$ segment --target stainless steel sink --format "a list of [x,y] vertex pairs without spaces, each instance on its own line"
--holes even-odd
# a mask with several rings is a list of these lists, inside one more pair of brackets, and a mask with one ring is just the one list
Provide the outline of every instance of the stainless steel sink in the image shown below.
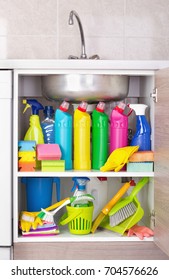
[[125,75],[121,75],[87,74],[56,74],[52,75],[42,76],[42,93],[47,99],[54,100],[64,100],[72,102],[77,103],[81,101],[86,101],[89,103],[95,103],[99,101],[105,101],[105,102],[110,100],[115,101],[119,101],[124,99],[128,95],[129,83],[129,77]]

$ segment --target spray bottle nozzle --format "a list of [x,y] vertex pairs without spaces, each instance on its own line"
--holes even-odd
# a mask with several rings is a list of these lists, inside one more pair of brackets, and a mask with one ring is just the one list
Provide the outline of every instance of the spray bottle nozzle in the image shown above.
[[87,177],[73,177],[72,179],[74,182],[74,184],[71,190],[71,192],[75,191],[76,187],[79,189],[80,188],[84,190],[85,190],[86,186],[86,182],[91,180]]
[[42,103],[40,103],[35,99],[24,99],[23,102],[23,104],[26,104],[25,108],[23,112],[24,114],[25,112],[28,108],[32,107],[32,113],[33,115],[37,115],[39,114],[39,110],[44,110],[44,107],[40,104]]

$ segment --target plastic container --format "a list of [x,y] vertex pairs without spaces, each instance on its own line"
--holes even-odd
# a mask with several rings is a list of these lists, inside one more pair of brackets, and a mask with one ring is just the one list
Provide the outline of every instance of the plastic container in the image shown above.
[[100,170],[100,167],[104,165],[108,157],[108,116],[104,113],[105,103],[103,102],[99,102],[92,114],[92,169],[99,170]]
[[46,208],[52,204],[53,182],[54,183],[56,183],[56,201],[60,201],[60,180],[59,178],[41,177],[23,177],[20,181],[26,185],[26,195],[27,207],[27,211],[32,212],[40,211],[42,207],[43,208]]
[[112,111],[110,118],[110,155],[115,149],[119,148],[124,147],[128,145],[128,116],[124,114],[124,110],[126,105],[122,103],[119,103],[119,105],[115,107]]
[[[73,196],[79,197],[80,196],[85,195],[87,194],[86,187],[88,181],[89,181],[91,180],[87,177],[73,177],[72,180],[74,181],[74,185],[71,191],[75,191],[74,192]],[[77,203],[75,202],[71,204],[71,206],[78,207],[87,207],[89,206],[89,202],[86,198],[86,200],[78,201]]]
[[88,183],[86,187],[86,192],[90,194],[95,198],[93,202],[94,207],[93,216],[93,220],[96,218],[106,204],[107,204],[108,200],[108,188],[107,177],[100,177],[94,178],[92,177]]
[[71,234],[75,234],[80,235],[89,234],[91,230],[92,226],[92,221],[93,211],[94,207],[92,202],[89,202],[89,206],[87,207],[83,207],[79,208],[77,207],[73,207],[69,205],[66,206],[67,212],[66,214],[62,216],[60,223],[61,225],[65,225],[68,224],[68,227]]
[[26,106],[23,113],[29,108],[31,107],[32,109],[32,114],[30,117],[30,125],[25,135],[24,140],[28,141],[29,140],[35,140],[36,142],[36,144],[43,144],[44,142],[44,138],[42,129],[40,123],[39,115],[39,110],[43,110],[44,108],[37,100],[33,99],[29,99],[27,100],[23,100],[23,104],[26,104]]
[[136,131],[131,141],[131,146],[139,146],[139,151],[144,151],[151,150],[151,129],[149,124],[147,120],[145,115],[145,111],[148,106],[144,104],[130,104],[130,107],[135,111],[136,115]]
[[45,108],[43,112],[44,112],[45,119],[41,122],[41,125],[44,137],[44,143],[47,144],[51,144],[55,143],[55,135],[54,130],[55,126],[55,122],[53,118],[54,116],[54,110],[52,106],[45,106]]
[[78,107],[74,112],[74,169],[77,170],[90,170],[91,168],[91,164],[90,145],[90,135],[91,119],[90,114],[86,112],[87,106],[87,102],[81,102],[81,103]]
[[67,112],[69,108],[69,103],[65,101],[63,101],[59,108],[59,109],[56,110],[55,115],[55,143],[59,145],[61,150],[62,155],[61,159],[64,160],[65,160],[65,169],[68,170],[72,169],[72,118],[71,114]]

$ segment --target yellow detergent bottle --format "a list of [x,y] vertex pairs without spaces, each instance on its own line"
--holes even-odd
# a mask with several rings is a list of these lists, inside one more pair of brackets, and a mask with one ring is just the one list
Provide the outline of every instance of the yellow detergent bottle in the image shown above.
[[81,102],[81,103],[78,107],[74,112],[74,169],[77,170],[90,170],[91,168],[90,144],[90,133],[91,119],[90,115],[86,112],[87,106],[87,102]]

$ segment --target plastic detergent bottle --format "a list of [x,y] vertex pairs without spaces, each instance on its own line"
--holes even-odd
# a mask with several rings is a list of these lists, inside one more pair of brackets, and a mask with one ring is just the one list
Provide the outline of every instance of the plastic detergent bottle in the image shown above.
[[54,110],[52,106],[45,106],[44,113],[45,118],[41,123],[41,125],[44,137],[44,142],[47,144],[51,144],[55,143],[55,141],[54,126],[55,122],[53,118],[54,114]]
[[108,186],[107,177],[92,177],[88,183],[87,184],[86,189],[87,193],[92,195],[95,198],[93,202],[94,205],[93,220],[96,218],[106,204],[107,204],[108,200]]
[[72,169],[72,118],[71,114],[67,112],[69,108],[69,103],[65,101],[63,101],[59,108],[59,109],[56,110],[55,115],[55,143],[59,145],[61,150],[62,155],[61,159],[65,160],[65,169],[69,170]]
[[77,170],[90,170],[91,168],[90,147],[90,133],[91,119],[89,113],[86,112],[87,106],[87,102],[81,102],[81,103],[78,107],[74,112],[74,169]]
[[136,115],[136,131],[131,141],[131,146],[135,146],[138,145],[140,151],[149,150],[151,150],[151,129],[149,124],[146,118],[145,113],[146,109],[148,106],[144,104],[130,104],[130,108],[131,108],[135,111]]
[[[74,192],[73,196],[79,197],[80,196],[85,195],[87,194],[86,187],[87,182],[91,180],[87,177],[74,177],[71,179],[75,182],[74,183],[73,187],[71,191],[75,191]],[[79,200],[78,202],[74,201],[75,202],[71,204],[71,206],[78,207],[88,207],[89,205],[89,203],[87,199],[85,200],[81,200],[81,201]]]
[[104,165],[108,157],[108,116],[104,113],[105,103],[103,102],[99,102],[92,114],[92,169],[100,170],[100,167]]
[[110,118],[110,153],[112,153],[115,149],[127,146],[128,144],[128,115],[124,114],[124,109],[125,111],[126,104],[122,103],[119,103],[119,105],[115,107],[112,111]]
[[33,99],[24,99],[23,102],[23,104],[26,104],[25,108],[23,112],[24,113],[28,108],[32,108],[32,114],[30,117],[30,125],[28,130],[27,131],[25,135],[24,140],[35,140],[36,142],[36,144],[43,144],[44,142],[44,138],[42,129],[40,124],[39,111],[39,110],[43,110],[44,108],[37,100]]

